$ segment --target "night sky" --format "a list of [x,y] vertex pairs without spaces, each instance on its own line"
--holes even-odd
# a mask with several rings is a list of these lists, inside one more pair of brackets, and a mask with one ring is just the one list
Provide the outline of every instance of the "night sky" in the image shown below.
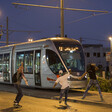
[[[6,41],[6,36],[5,32],[6,26],[6,19],[8,15],[9,21],[9,30],[26,31],[41,31],[37,33],[19,32],[15,32],[9,31],[9,41],[12,42],[23,42],[27,41],[28,38],[32,38],[36,40],[43,38],[55,37],[55,35],[60,34],[60,10],[58,9],[52,9],[36,7],[16,6],[12,5],[13,2],[42,5],[55,6],[60,6],[60,0],[0,0],[0,25],[3,25],[4,34],[1,39],[0,41]],[[110,12],[107,14],[96,15],[100,13],[87,12],[77,11],[69,11],[65,10],[64,14],[65,20],[64,18],[65,28],[65,34],[70,38],[78,39],[79,41],[80,36],[83,40],[82,43],[85,44],[102,44],[107,47],[109,47],[110,43],[108,39],[109,36],[112,36],[112,12],[111,14],[112,8],[112,0],[64,0],[64,7],[67,8],[89,9],[94,10],[105,10]],[[2,45],[4,44],[0,44],[0,46]],[[95,15],[97,16],[92,16]]]

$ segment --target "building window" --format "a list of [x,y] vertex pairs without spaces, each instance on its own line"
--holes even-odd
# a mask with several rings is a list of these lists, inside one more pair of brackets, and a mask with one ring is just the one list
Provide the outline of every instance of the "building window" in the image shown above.
[[103,53],[103,57],[106,57],[106,53]]
[[86,55],[88,57],[90,57],[90,53],[87,52]]
[[97,53],[97,57],[100,57],[100,53]]
[[97,57],[96,56],[96,53],[94,51],[93,56]]

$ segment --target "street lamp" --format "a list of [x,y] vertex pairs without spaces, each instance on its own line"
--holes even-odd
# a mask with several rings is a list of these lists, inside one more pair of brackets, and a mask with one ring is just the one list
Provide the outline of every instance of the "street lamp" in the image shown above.
[[2,14],[2,13],[1,9],[0,12],[0,18]]
[[33,40],[34,39],[30,38],[29,37],[28,42],[32,42]]
[[0,39],[3,34],[2,29],[2,25],[0,25]]
[[112,37],[109,37],[110,43],[110,57],[109,66],[110,78],[112,78]]
[[110,50],[112,53],[112,37],[109,37],[110,43]]

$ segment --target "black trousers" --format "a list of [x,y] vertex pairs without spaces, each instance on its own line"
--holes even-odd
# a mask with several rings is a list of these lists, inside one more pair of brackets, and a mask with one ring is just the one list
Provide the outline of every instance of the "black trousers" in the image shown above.
[[18,104],[23,96],[22,90],[19,84],[14,84],[14,86],[17,90],[18,91],[17,95],[15,99],[15,100]]
[[66,89],[61,89],[60,93],[60,97],[59,99],[60,101],[65,93],[65,103],[67,103],[67,99],[69,90],[69,87],[64,88]]

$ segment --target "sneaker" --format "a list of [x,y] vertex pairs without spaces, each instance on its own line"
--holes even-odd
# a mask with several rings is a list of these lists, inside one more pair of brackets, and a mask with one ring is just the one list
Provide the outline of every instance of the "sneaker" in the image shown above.
[[63,99],[61,99],[60,98],[59,103],[61,103]]
[[81,98],[84,99],[86,97],[84,96]]
[[105,99],[101,98],[101,102],[104,102],[104,100]]
[[83,99],[84,99],[84,97],[80,98]]
[[14,107],[17,108],[23,107],[17,103],[14,103]]
[[15,103],[17,103],[16,99],[14,102]]
[[64,104],[68,107],[70,106],[66,103]]

